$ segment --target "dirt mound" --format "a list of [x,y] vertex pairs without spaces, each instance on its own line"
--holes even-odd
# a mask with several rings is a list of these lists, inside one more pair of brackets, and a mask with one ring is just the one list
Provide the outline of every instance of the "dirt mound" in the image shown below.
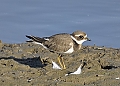
[[[0,42],[0,85],[3,86],[69,86],[91,86],[95,85],[99,86],[103,85],[104,86],[119,86],[120,84],[120,79],[119,81],[120,75],[120,49],[116,49],[103,47],[93,46],[83,46],[81,50],[73,53],[69,55],[65,55],[64,58],[65,63],[67,68],[66,70],[58,70],[52,69],[52,67],[51,60],[52,60],[57,63],[58,63],[57,58],[58,54],[50,52],[49,51],[44,49],[42,46],[28,43],[14,44],[8,44]],[[81,63],[85,63],[82,69],[82,73],[78,75],[73,75],[65,76],[66,73],[75,71],[79,66]]]

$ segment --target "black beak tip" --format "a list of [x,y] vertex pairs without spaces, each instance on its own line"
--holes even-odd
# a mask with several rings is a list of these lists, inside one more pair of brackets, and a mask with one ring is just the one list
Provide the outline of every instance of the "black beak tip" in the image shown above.
[[91,39],[88,39],[88,41],[91,41]]
[[91,41],[91,39],[87,38],[87,41]]

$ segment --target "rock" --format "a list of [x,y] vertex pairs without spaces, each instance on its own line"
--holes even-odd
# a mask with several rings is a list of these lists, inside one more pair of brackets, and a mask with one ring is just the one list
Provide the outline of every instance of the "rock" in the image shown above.
[[0,50],[2,48],[3,44],[1,40],[0,41]]

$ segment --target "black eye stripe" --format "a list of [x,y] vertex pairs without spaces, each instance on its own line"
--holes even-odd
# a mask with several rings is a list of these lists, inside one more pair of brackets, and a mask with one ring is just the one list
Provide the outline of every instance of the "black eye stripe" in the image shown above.
[[78,36],[82,39],[85,37],[83,36]]

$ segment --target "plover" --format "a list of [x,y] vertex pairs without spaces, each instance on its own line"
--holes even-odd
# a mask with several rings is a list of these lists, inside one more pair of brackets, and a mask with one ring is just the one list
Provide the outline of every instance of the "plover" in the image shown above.
[[42,37],[42,38],[34,36],[30,36],[26,35],[27,38],[32,39],[26,42],[33,42],[33,43],[42,45],[45,49],[50,49],[48,50],[56,52],[60,54],[58,57],[59,64],[61,65],[62,69],[66,69],[63,59],[64,58],[60,55],[63,53],[71,53],[75,51],[80,50],[81,47],[83,42],[86,41],[90,41],[90,39],[88,38],[86,33],[81,31],[76,31],[71,34],[65,33],[56,34],[49,37]]

